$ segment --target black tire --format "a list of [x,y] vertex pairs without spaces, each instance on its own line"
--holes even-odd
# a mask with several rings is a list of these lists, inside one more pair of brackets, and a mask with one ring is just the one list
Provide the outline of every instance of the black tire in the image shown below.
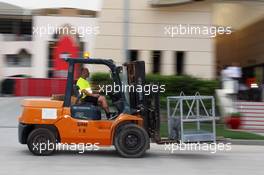
[[115,135],[114,141],[114,145],[118,153],[122,156],[126,158],[135,158],[142,157],[145,153],[146,151],[149,147],[150,142],[149,141],[149,137],[146,131],[141,127],[135,124],[126,124],[119,128],[119,130]]
[[27,141],[27,145],[29,150],[35,155],[42,156],[46,156],[51,155],[55,152],[56,148],[56,138],[53,132],[48,129],[44,128],[36,128],[38,129],[34,129],[29,135]]

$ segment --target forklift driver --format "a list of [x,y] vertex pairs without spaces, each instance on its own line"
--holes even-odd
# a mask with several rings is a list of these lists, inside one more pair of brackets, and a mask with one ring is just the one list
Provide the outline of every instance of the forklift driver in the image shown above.
[[81,101],[83,102],[87,102],[91,103],[95,105],[99,104],[104,110],[108,119],[110,118],[109,106],[108,105],[105,97],[100,95],[100,94],[93,93],[90,85],[89,81],[87,81],[88,76],[89,78],[89,70],[86,68],[82,68],[81,71],[81,75],[77,82],[77,86],[80,88],[80,92],[84,93],[83,94]]

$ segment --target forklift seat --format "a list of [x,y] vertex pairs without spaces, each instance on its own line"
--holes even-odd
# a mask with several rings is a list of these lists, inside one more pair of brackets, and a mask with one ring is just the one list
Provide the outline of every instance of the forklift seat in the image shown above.
[[80,104],[72,105],[71,108],[71,115],[72,117],[77,119],[92,120],[101,120],[101,112],[100,107],[92,105],[93,104],[87,103],[82,103]]
[[79,92],[79,88],[77,85],[73,85],[73,92],[75,97],[76,95],[77,99],[76,104],[72,105],[71,108],[71,116],[74,118],[80,119],[93,120],[101,120],[101,112],[100,107],[96,106],[91,103],[87,102],[83,102],[79,103],[81,99],[82,95],[83,94]]

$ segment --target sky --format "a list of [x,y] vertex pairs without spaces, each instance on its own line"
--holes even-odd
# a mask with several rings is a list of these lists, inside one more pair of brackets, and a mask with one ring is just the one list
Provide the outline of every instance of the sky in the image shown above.
[[50,8],[56,8],[61,7],[72,8],[85,9],[89,10],[93,10],[97,11],[101,9],[102,1],[103,0],[33,0],[35,1],[29,0],[0,0],[0,2],[3,2],[18,6],[19,6],[26,9],[31,9]]

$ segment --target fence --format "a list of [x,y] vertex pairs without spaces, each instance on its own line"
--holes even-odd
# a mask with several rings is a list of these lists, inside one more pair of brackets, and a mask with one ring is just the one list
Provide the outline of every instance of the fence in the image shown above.
[[66,79],[45,78],[16,78],[14,84],[14,92],[13,92],[15,96],[50,96],[53,94],[64,94],[65,92],[66,83]]

